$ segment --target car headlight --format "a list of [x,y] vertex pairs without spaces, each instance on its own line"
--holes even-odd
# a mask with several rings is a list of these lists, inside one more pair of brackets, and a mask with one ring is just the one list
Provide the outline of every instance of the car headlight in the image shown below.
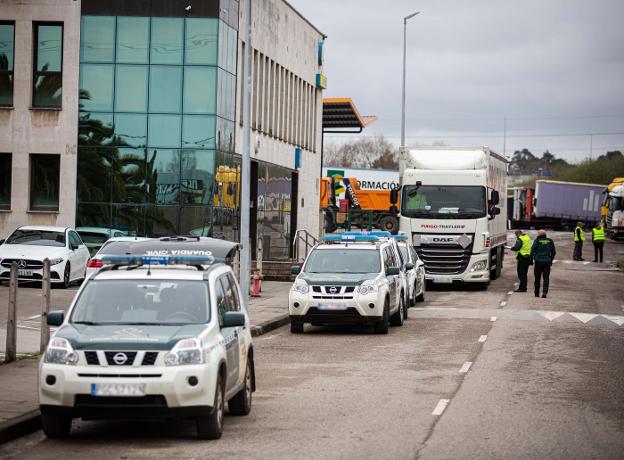
[[483,271],[487,268],[487,261],[485,260],[480,260],[482,261],[478,261],[473,264],[470,270],[470,272]]
[[366,295],[377,292],[377,288],[376,281],[374,280],[365,280],[361,285],[357,287],[357,291],[362,295]]
[[173,347],[171,351],[166,354],[164,358],[165,365],[169,366],[186,365],[200,364],[204,363],[203,352],[199,339],[195,338],[182,339]]
[[55,259],[50,259],[50,265],[53,266],[59,264],[65,260],[62,258],[53,258]]
[[307,294],[310,290],[309,286],[306,282],[302,281],[297,281],[292,285],[292,290],[301,294]]
[[62,364],[73,365],[77,364],[79,358],[77,353],[73,349],[69,341],[63,338],[53,338],[50,342],[46,350],[44,357],[44,362],[52,364]]

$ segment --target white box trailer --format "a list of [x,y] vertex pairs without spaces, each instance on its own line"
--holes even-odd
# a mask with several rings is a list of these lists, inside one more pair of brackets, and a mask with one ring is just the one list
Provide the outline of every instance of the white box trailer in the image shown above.
[[486,147],[468,148],[436,147],[420,147],[401,150],[401,205],[400,230],[409,237],[425,265],[427,279],[435,283],[481,283],[485,288],[490,281],[499,277],[502,269],[507,226],[507,160]]

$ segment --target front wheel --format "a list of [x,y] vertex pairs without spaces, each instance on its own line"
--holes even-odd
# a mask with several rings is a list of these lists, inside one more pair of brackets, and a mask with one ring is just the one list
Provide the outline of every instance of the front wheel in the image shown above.
[[71,417],[62,416],[50,414],[43,412],[41,415],[41,422],[43,431],[46,436],[51,439],[59,439],[68,437],[71,430],[72,421]]
[[390,317],[390,322],[392,326],[402,326],[403,324],[406,309],[405,308],[405,304],[403,300],[403,295],[401,295],[401,297],[399,301],[399,307],[396,313],[392,315],[391,319]]
[[304,330],[304,324],[301,322],[299,322],[291,320],[290,329],[292,334],[303,334]]
[[69,288],[70,282],[71,267],[69,262],[67,262],[64,270],[62,288],[65,289]]
[[383,315],[381,320],[375,323],[374,330],[375,334],[388,334],[389,308],[389,302],[390,301],[386,300],[384,307]]
[[197,417],[196,421],[198,437],[201,439],[218,439],[222,436],[224,412],[224,386],[220,374],[216,384],[214,405],[211,412],[208,415]]
[[244,386],[228,403],[229,410],[232,415],[248,415],[251,410],[253,385],[252,387],[253,365],[252,359],[248,357],[245,375]]

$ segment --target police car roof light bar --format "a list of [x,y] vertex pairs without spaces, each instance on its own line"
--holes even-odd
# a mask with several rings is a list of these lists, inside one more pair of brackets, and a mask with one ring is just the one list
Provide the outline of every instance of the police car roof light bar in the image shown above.
[[390,232],[386,231],[348,231],[343,233],[343,235],[368,236],[373,236],[379,238],[389,238],[393,236]]
[[369,235],[352,234],[356,232],[346,232],[340,235],[327,235],[322,238],[324,242],[342,243],[365,242],[376,242],[380,239],[378,237]]
[[104,265],[128,266],[133,265],[184,265],[197,266],[214,264],[217,261],[215,257],[210,256],[192,255],[177,256],[173,255],[169,256],[137,255],[105,255],[100,259]]

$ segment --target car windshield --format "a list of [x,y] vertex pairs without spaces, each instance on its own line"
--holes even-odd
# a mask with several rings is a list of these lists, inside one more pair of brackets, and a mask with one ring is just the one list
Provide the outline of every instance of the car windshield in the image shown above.
[[405,186],[403,190],[403,196],[401,202],[402,207],[401,212],[403,216],[417,218],[458,219],[486,217],[486,196],[484,187],[478,186]]
[[31,229],[27,230],[23,229],[18,229],[6,239],[6,244],[17,244],[30,245],[45,246],[64,247],[66,242],[65,232]]
[[77,300],[69,322],[76,324],[103,325],[117,324],[130,325],[179,325],[208,323],[210,319],[210,311],[207,284],[202,281],[174,280],[148,280],[90,280]]
[[311,253],[305,265],[304,272],[309,273],[352,273],[356,274],[375,273],[379,273],[381,269],[380,255],[378,251],[365,249],[352,250],[346,249],[317,249]]

